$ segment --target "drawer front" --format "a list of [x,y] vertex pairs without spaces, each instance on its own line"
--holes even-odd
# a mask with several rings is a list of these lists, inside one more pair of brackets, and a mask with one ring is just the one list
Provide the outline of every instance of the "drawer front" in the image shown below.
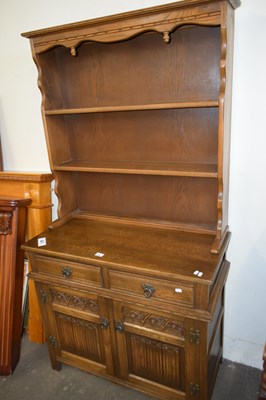
[[98,286],[103,286],[102,278],[101,267],[94,266],[78,263],[73,263],[68,261],[39,256],[35,256],[34,269],[41,273],[51,276],[61,277],[67,281],[73,281],[91,283]]
[[124,273],[119,271],[109,270],[109,279],[110,289],[122,291],[126,295],[127,293],[136,294],[142,297],[155,300],[175,302],[187,306],[193,307],[194,303],[194,290],[193,286],[182,282],[162,280],[145,276]]

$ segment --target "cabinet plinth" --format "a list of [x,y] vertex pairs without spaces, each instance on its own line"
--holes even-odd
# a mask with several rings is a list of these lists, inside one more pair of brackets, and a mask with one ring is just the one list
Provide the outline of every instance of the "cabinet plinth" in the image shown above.
[[39,84],[43,97],[42,112],[51,166],[56,182],[55,190],[59,200],[58,219],[40,237],[45,238],[45,245],[39,247],[37,237],[23,245],[29,254],[33,268],[30,276],[35,283],[47,333],[48,345],[53,368],[60,369],[63,362],[137,389],[161,399],[210,399],[222,353],[224,306],[224,289],[230,265],[225,256],[230,239],[227,214],[230,134],[230,108],[234,9],[241,4],[236,0],[185,0],[167,5],[23,34],[30,39],[33,56],[39,72]]

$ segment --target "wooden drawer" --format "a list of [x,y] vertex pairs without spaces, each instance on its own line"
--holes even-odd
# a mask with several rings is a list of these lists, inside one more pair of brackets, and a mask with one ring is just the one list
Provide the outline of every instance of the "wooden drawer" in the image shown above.
[[50,276],[56,276],[68,281],[73,281],[90,283],[94,285],[101,286],[103,285],[101,269],[100,267],[78,263],[75,263],[59,259],[47,258],[49,257],[36,256],[34,264],[34,271],[46,274]]
[[192,285],[177,281],[172,281],[162,280],[145,276],[124,273],[119,271],[109,270],[109,279],[110,289],[115,290],[123,291],[123,293],[137,294],[143,298],[165,301],[175,302],[187,306],[193,307],[194,303],[194,287]]

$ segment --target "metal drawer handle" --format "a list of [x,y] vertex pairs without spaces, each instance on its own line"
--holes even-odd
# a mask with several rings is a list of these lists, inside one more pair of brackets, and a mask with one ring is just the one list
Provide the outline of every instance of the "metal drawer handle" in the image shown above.
[[72,274],[72,269],[68,267],[62,267],[62,273],[65,278],[70,278]]
[[152,297],[153,293],[155,292],[155,288],[150,284],[143,284],[142,287],[144,289],[144,293],[143,293],[146,298],[148,298]]
[[106,317],[102,317],[100,323],[100,327],[103,329],[107,329],[109,325],[109,322],[107,318]]

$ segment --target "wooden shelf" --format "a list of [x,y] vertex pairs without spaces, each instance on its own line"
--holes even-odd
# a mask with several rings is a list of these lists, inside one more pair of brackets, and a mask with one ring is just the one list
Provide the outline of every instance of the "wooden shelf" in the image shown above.
[[44,115],[63,115],[78,114],[101,113],[111,112],[132,111],[159,110],[170,109],[195,108],[218,107],[219,102],[215,100],[204,100],[200,101],[191,101],[175,102],[163,103],[147,104],[143,104],[112,106],[103,106],[80,108],[70,108],[62,109],[46,110]]
[[217,165],[213,164],[183,163],[169,163],[147,162],[109,161],[111,162],[81,161],[69,161],[54,167],[54,170],[59,171],[65,171],[92,172],[105,173],[128,174],[153,175],[171,176],[194,177],[213,178],[217,178]]
[[[202,235],[210,235],[214,236],[216,232],[216,226],[213,226],[205,224],[178,223],[172,222],[153,219],[140,219],[124,217],[117,217],[112,215],[102,214],[97,214],[84,211],[80,210],[74,210],[70,215],[66,217],[66,221],[62,222],[64,223],[68,221],[73,218],[77,218],[85,220],[92,220],[112,223],[113,224],[117,224],[135,226],[146,227],[158,229],[165,229],[168,231],[187,232],[194,233]],[[51,224],[50,228],[55,228],[62,225],[61,220],[57,220]]]

